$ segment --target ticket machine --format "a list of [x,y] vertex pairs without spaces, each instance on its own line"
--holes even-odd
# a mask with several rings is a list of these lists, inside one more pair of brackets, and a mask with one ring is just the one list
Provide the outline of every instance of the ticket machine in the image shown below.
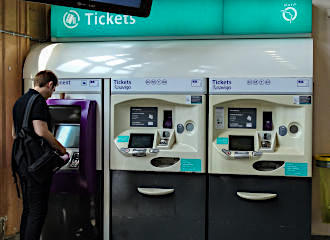
[[206,83],[205,79],[194,79],[148,78],[144,79],[111,79],[111,171],[112,215],[112,240],[151,239],[205,239],[205,213],[206,189],[205,174],[206,154]]
[[208,227],[210,240],[221,239],[304,239],[310,239],[312,145],[312,91],[313,82],[311,77],[272,77],[256,78],[209,78],[209,85],[209,223]]
[[[59,79],[59,84],[51,99],[48,99],[47,102],[52,121],[52,132],[55,137],[67,150],[70,155],[68,163],[59,170],[53,177],[49,200],[47,217],[43,228],[42,239],[62,239],[66,240],[77,239],[96,239],[100,236],[101,214],[102,209],[101,205],[102,189],[102,174],[99,170],[101,153],[101,126],[100,122],[102,118],[100,114],[102,101],[102,79]],[[28,79],[24,83],[27,90],[32,85],[32,81]]]

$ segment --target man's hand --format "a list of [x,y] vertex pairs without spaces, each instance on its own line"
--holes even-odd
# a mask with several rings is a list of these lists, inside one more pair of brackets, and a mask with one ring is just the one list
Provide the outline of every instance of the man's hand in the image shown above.
[[13,123],[12,128],[12,137],[15,141],[16,138],[16,135],[14,125]]
[[65,155],[67,153],[66,148],[65,148],[61,145],[60,149],[58,150],[61,155]]

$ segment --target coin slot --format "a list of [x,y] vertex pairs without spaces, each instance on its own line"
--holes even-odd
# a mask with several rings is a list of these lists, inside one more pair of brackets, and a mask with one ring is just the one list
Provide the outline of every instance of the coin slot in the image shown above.
[[297,133],[299,129],[297,125],[292,125],[292,127],[291,125],[289,129],[290,133],[295,134]]

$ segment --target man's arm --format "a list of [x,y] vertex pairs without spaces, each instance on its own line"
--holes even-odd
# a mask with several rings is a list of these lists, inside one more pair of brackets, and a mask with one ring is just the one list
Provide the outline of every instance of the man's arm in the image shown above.
[[61,154],[65,154],[66,153],[66,149],[64,148],[60,142],[58,142],[51,132],[48,129],[47,123],[43,121],[39,120],[33,120],[32,122],[35,133],[39,136],[44,138],[44,139],[48,141],[48,142],[54,149],[58,150]]

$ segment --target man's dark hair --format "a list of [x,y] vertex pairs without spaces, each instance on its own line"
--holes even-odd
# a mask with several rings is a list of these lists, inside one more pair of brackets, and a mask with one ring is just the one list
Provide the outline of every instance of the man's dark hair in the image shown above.
[[37,73],[34,79],[34,86],[43,87],[48,83],[52,81],[54,85],[54,87],[58,85],[58,81],[57,77],[52,71],[48,70],[44,70]]

